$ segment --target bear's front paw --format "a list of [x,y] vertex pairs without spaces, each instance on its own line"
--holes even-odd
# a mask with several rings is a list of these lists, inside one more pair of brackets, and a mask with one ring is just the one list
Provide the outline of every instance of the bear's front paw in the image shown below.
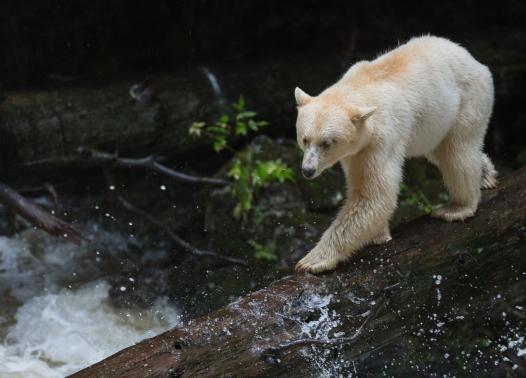
[[334,269],[341,260],[340,254],[332,250],[319,245],[318,245],[313,249],[303,258],[297,263],[295,269],[299,272],[305,272],[318,273]]

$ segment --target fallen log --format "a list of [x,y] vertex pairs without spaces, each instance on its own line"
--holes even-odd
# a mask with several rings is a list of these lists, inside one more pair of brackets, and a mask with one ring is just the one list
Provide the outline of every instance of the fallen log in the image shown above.
[[301,81],[310,90],[317,91],[340,74],[337,58],[309,60],[309,65],[301,64],[301,56],[268,62],[258,62],[224,68],[195,67],[168,73],[151,75],[145,82],[140,76],[129,80],[115,80],[105,83],[80,83],[43,90],[30,90],[6,92],[0,103],[0,164],[6,172],[16,176],[26,175],[28,171],[41,173],[45,169],[55,170],[63,165],[63,157],[71,156],[81,146],[113,152],[117,150],[123,154],[133,157],[156,154],[169,158],[205,147],[209,150],[209,142],[189,136],[188,129],[194,121],[215,121],[219,114],[230,111],[229,102],[235,101],[240,94],[244,94],[249,108],[258,111],[264,119],[274,121],[286,114],[292,124],[295,108],[292,96],[294,87]]
[[323,275],[297,274],[284,278],[203,317],[126,349],[78,373],[72,377],[175,377],[220,376],[230,377],[263,376],[267,377],[346,376],[353,374],[363,376],[518,376],[526,373],[526,213],[526,167],[502,180],[498,188],[486,192],[476,216],[462,223],[447,223],[424,216],[394,231],[394,240],[385,245],[366,248],[334,272]]

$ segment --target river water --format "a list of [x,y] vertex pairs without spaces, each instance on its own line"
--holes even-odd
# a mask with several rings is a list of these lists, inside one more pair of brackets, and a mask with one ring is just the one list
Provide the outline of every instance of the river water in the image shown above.
[[[165,297],[159,296],[150,305],[141,307],[117,305],[112,301],[110,280],[117,270],[118,255],[129,239],[117,232],[101,231],[93,224],[85,226],[101,240],[114,247],[103,252],[87,245],[77,246],[50,236],[38,230],[29,229],[11,237],[0,237],[0,378],[25,377],[62,377],[77,371],[145,338],[154,336],[180,323],[180,313],[177,307]],[[117,293],[134,290],[138,278],[130,276],[116,288]]]

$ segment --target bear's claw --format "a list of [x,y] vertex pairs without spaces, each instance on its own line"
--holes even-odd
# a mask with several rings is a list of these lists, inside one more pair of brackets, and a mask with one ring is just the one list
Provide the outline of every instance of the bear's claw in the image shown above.
[[338,254],[328,251],[327,251],[317,245],[313,250],[312,250],[296,264],[295,270],[299,272],[305,272],[318,273],[334,269],[340,260]]

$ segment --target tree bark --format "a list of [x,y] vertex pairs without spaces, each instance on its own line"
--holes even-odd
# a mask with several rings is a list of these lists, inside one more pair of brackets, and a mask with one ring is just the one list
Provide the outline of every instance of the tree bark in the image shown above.
[[277,377],[333,376],[355,374],[359,376],[443,376],[518,376],[526,373],[525,344],[519,338],[525,334],[526,280],[526,167],[502,180],[498,188],[484,193],[482,203],[475,217],[460,223],[448,223],[424,217],[404,225],[394,233],[394,240],[384,245],[365,248],[334,272],[324,275],[298,274],[286,277],[201,318],[128,348],[78,373],[73,377],[180,377],[213,376],[237,377],[254,376]]

